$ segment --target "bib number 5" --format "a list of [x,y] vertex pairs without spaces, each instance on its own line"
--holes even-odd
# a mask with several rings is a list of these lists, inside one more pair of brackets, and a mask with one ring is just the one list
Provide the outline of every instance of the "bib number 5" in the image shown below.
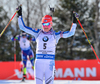
[[46,48],[47,43],[44,43],[43,45],[43,49],[47,49]]

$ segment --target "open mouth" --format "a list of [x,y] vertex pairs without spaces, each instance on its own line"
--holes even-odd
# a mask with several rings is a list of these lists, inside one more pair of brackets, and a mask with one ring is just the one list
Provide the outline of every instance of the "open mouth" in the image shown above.
[[48,27],[44,27],[44,29],[50,29]]
[[47,29],[49,28],[45,28],[43,29]]

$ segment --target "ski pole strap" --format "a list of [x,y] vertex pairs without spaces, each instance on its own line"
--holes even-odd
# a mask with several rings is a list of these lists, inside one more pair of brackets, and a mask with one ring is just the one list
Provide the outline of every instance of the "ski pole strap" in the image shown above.
[[76,18],[82,29],[84,34],[85,34],[85,36],[88,41],[88,42],[90,45],[98,61],[100,61],[92,45],[91,44],[90,40],[88,39],[87,35],[84,30],[84,29],[81,24],[78,18]]

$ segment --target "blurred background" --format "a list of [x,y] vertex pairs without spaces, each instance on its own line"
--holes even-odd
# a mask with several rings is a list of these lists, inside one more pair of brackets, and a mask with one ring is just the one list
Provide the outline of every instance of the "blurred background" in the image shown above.
[[[33,28],[37,28],[42,29],[41,20],[43,16],[49,13],[49,4],[50,6],[55,8],[55,11],[53,17],[53,27],[55,31],[69,31],[71,27],[72,21],[72,17],[73,11],[77,12],[80,16],[79,19],[88,37],[98,56],[100,58],[100,17],[99,18],[100,12],[100,0],[0,0],[0,34],[2,31],[8,23],[11,18],[16,11],[16,9],[21,3],[22,5],[22,9],[23,19],[25,23],[25,25]],[[55,59],[58,60],[71,60],[90,59],[96,59],[96,58],[91,48],[78,22],[77,23],[77,28],[74,36],[66,39],[60,39],[58,44],[57,45],[56,50],[56,54]],[[19,45],[17,40],[16,42],[16,52],[14,50],[14,42],[11,41],[11,37],[16,34],[20,34],[21,32],[21,31],[18,26],[17,15],[16,15],[0,39],[0,61],[14,61],[14,54],[16,53],[16,60],[19,61],[21,60],[21,55],[20,50],[21,52]],[[37,44],[32,42],[33,47],[32,47],[35,54],[36,45]]]

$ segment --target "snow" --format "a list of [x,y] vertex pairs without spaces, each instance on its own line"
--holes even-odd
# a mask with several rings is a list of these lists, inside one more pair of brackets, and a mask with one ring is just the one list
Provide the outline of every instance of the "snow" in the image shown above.
[[[54,80],[54,84],[100,84],[100,81],[87,81],[77,80],[79,81],[75,80]],[[33,80],[26,80],[25,82],[21,82],[21,80],[0,80],[0,84],[35,84],[35,81]],[[45,84],[44,82],[43,84]]]

